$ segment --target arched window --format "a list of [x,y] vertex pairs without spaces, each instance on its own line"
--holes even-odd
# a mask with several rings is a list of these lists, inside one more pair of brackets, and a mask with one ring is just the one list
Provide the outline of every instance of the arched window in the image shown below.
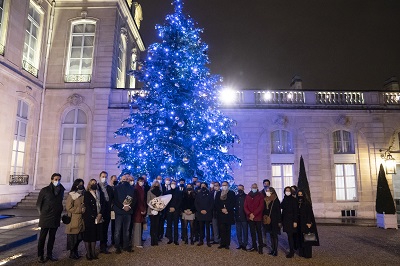
[[354,147],[352,137],[350,132],[343,130],[340,130],[333,132],[334,152],[336,154],[353,154],[354,152]]
[[291,154],[293,153],[292,144],[292,138],[290,132],[283,130],[276,130],[271,133],[271,153],[274,154]]
[[86,137],[87,117],[85,113],[80,109],[76,108],[68,112],[64,118],[62,124],[61,146],[60,153],[60,172],[65,182],[71,182],[77,178],[84,178],[84,172],[86,148]]
[[127,44],[126,35],[124,34],[125,30],[121,30],[122,32],[120,38],[120,40],[118,52],[117,73],[116,82],[116,87],[119,88],[125,88],[126,65],[126,52]]
[[18,103],[18,107],[16,117],[16,122],[14,132],[14,138],[12,151],[11,166],[11,174],[24,174],[24,166],[26,146],[27,133],[28,115],[29,108],[27,103],[19,99]]
[[91,82],[94,48],[95,32],[96,26],[95,21],[89,20],[80,20],[73,23],[71,27],[69,50],[66,72],[65,82]]

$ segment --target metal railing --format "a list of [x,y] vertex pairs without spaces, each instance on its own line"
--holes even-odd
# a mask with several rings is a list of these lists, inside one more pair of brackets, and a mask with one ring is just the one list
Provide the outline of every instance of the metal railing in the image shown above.
[[383,100],[385,104],[399,104],[400,102],[400,92],[386,92],[384,93],[383,94]]
[[9,184],[10,185],[28,185],[29,179],[29,175],[20,174],[18,175],[10,175]]
[[364,96],[362,92],[317,92],[315,93],[316,99],[316,104],[335,105],[339,105],[358,104],[364,104]]
[[65,79],[64,80],[65,82],[76,83],[87,83],[91,82],[91,74],[72,74],[70,75],[65,75]]
[[300,91],[257,91],[259,92],[254,92],[255,94],[255,100],[256,104],[303,104],[305,101],[304,92]]
[[25,70],[29,73],[36,77],[38,77],[38,69],[25,60],[22,61],[22,66],[24,70]]

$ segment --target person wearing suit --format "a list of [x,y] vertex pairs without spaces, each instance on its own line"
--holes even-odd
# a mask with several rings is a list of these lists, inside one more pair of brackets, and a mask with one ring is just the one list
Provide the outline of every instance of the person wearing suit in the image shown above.
[[102,229],[102,234],[100,242],[100,253],[109,254],[111,253],[107,250],[108,238],[108,234],[109,226],[111,221],[112,201],[113,195],[113,191],[112,187],[108,184],[107,180],[108,178],[108,174],[106,171],[102,171],[99,175],[98,189],[105,201],[104,208],[103,222]]
[[[215,208],[213,212],[212,225],[212,244],[220,244],[220,240],[219,227],[218,225],[217,212]],[[216,181],[214,183],[213,189],[210,189],[210,191],[214,200],[215,201],[217,193],[220,192],[220,183]]]
[[229,184],[225,180],[222,184],[222,190],[216,194],[214,205],[217,214],[218,224],[220,235],[221,240],[219,248],[220,249],[222,248],[229,249],[231,238],[231,225],[235,223],[234,213],[235,203],[235,193],[229,189]]
[[83,213],[83,217],[85,228],[83,239],[87,252],[86,256],[87,260],[98,259],[95,249],[96,245],[96,242],[101,240],[102,232],[103,217],[105,210],[105,201],[102,195],[98,190],[98,185],[96,179],[91,179],[88,184],[87,188],[84,194],[84,198],[85,212]]
[[281,216],[281,211],[280,202],[277,195],[275,190],[273,187],[269,187],[266,192],[265,202],[265,206],[263,214],[269,216],[271,220],[270,224],[264,224],[265,231],[269,233],[271,238],[271,251],[268,255],[277,256],[278,252],[278,236],[281,232],[282,223]]
[[245,251],[247,250],[248,240],[248,224],[246,215],[245,210],[245,203],[246,195],[247,195],[244,191],[244,186],[242,185],[238,185],[238,192],[236,196],[235,197],[235,218],[236,232],[239,245],[238,245],[237,249],[241,249]]
[[181,212],[181,207],[183,194],[178,188],[175,180],[171,180],[171,189],[165,193],[170,195],[171,193],[172,197],[166,208],[166,217],[167,223],[166,236],[169,240],[167,244],[171,244],[173,241],[175,245],[179,245],[178,238],[178,229],[179,219]]
[[298,213],[298,203],[296,199],[292,196],[292,192],[290,187],[285,187],[284,191],[285,195],[283,200],[281,204],[282,214],[282,219],[283,231],[287,233],[288,240],[289,246],[289,253],[285,256],[288,258],[292,258],[294,255],[294,241],[293,234],[297,231]]
[[210,236],[210,223],[212,219],[214,203],[214,201],[207,187],[208,187],[207,183],[203,182],[200,190],[197,194],[195,200],[195,206],[196,212],[195,216],[198,221],[200,226],[200,237],[199,241],[198,246],[204,245],[204,237],[206,237],[207,245],[209,247],[211,247]]
[[[60,221],[63,208],[63,202],[65,188],[60,184],[61,176],[58,172],[51,175],[51,184],[41,189],[36,203],[36,206],[40,216],[39,219],[39,227],[41,228],[38,243],[38,263],[44,263],[48,260],[53,261],[58,261],[53,255],[53,249],[57,230],[60,225]],[[45,260],[44,256],[44,248],[47,235],[49,235],[47,246],[47,256]]]

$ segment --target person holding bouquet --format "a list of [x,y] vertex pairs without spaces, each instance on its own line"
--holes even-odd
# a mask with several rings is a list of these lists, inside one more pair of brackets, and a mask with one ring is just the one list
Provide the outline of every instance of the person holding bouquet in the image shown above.
[[147,202],[149,207],[147,210],[147,214],[149,215],[150,221],[150,230],[151,242],[151,246],[157,246],[158,244],[159,228],[160,216],[161,212],[157,211],[155,206],[151,205],[151,202],[156,198],[160,196],[161,196],[162,192],[160,187],[160,183],[158,181],[154,181],[148,193],[147,194]]

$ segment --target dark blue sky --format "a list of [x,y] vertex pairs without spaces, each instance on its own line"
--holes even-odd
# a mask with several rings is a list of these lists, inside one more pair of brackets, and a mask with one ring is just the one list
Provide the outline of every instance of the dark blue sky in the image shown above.
[[[221,75],[224,79],[224,85],[239,88],[288,89],[291,78],[296,74],[302,76],[304,89],[342,90],[361,89],[373,90],[382,88],[384,81],[391,76],[400,76],[400,0],[253,0],[249,1],[223,0],[184,0],[184,10],[198,23],[199,27],[204,28],[203,39],[209,46],[210,68],[212,73]],[[163,23],[166,14],[174,12],[169,0],[141,0],[144,18],[141,28],[142,37],[147,46],[158,40],[154,25]]]

